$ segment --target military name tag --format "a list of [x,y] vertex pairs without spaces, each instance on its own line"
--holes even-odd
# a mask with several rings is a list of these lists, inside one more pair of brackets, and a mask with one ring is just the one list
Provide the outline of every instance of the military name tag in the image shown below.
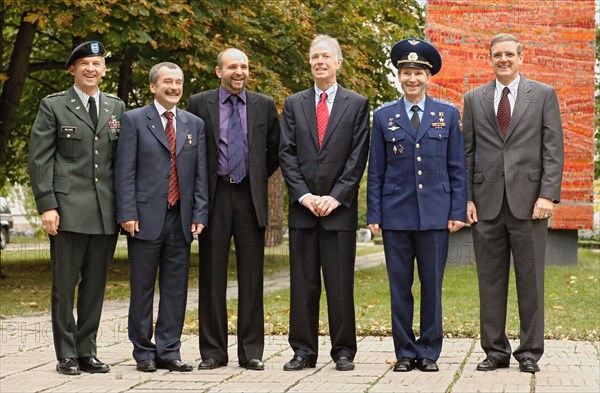
[[77,131],[77,127],[73,126],[61,126],[60,131],[62,133],[74,133]]

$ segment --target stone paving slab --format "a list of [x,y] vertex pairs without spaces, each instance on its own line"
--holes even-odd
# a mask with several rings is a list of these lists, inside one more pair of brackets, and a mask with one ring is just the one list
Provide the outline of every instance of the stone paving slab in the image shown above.
[[[195,367],[190,373],[176,373],[161,369],[154,373],[143,373],[136,371],[131,344],[127,336],[128,301],[107,301],[104,306],[98,341],[99,358],[110,364],[112,368],[109,374],[82,374],[78,376],[64,376],[57,373],[49,314],[43,314],[0,320],[0,393],[25,392],[193,392],[366,392],[370,393],[403,392],[433,392],[448,393],[495,392],[554,393],[600,393],[600,342],[546,340],[546,352],[540,362],[541,371],[535,375],[520,373],[514,358],[509,368],[486,373],[475,371],[476,364],[485,358],[477,340],[449,338],[444,341],[443,351],[439,360],[440,373],[424,373],[417,370],[407,373],[393,373],[392,368],[395,358],[392,337],[359,337],[355,371],[338,372],[329,356],[331,338],[324,336],[319,341],[319,357],[316,368],[295,372],[283,372],[283,366],[293,355],[285,336],[265,336],[265,371],[260,372],[242,369],[237,363],[237,340],[235,336],[229,336],[229,364],[225,367],[207,371],[196,370],[200,360],[197,336],[182,336],[181,358]],[[285,273],[265,278],[265,291],[288,287],[289,278]],[[383,254],[357,258],[357,269],[383,264]],[[197,306],[198,290],[193,288],[188,291],[188,308],[192,310]],[[228,298],[238,297],[235,282],[229,285]],[[519,343],[511,342],[514,348]]]

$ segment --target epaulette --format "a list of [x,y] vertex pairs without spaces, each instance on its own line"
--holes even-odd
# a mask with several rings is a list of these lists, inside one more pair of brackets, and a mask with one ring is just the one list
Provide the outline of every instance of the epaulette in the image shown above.
[[386,103],[385,103],[376,109],[375,109],[374,113],[379,111],[387,107],[395,105],[397,102],[398,101],[394,101]]
[[63,96],[66,94],[66,90],[64,91],[58,92],[47,95],[45,98],[50,98],[54,97]]
[[105,93],[103,94],[109,98],[116,99],[114,100],[122,101],[118,96],[108,93]]
[[449,106],[455,108],[457,108],[456,105],[450,102],[438,99],[433,99],[433,101],[440,104]]

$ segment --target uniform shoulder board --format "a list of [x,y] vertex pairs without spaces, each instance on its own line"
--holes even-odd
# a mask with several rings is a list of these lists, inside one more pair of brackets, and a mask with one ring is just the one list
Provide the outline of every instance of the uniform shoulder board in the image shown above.
[[66,93],[66,91],[60,91],[62,92],[58,92],[47,95],[46,98],[51,98],[55,97],[64,96]]
[[454,108],[456,108],[456,105],[454,104],[453,103],[438,99],[433,99],[435,102],[441,104],[453,107]]
[[109,98],[116,99],[114,100],[122,101],[118,96],[108,93],[105,93],[103,94]]
[[377,108],[374,112],[374,113],[379,111],[388,107],[396,104],[396,101],[391,102],[385,103],[384,104]]

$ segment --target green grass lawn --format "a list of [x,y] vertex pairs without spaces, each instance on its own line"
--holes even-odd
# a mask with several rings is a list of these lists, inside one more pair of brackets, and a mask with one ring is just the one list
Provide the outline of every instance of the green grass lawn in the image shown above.
[[[563,266],[547,266],[546,271],[546,292],[545,329],[547,338],[552,339],[600,340],[600,313],[598,309],[600,264],[598,254],[591,250],[579,249],[579,265]],[[447,266],[443,288],[443,308],[444,330],[446,337],[477,337],[479,333],[479,303],[476,270],[474,266]],[[357,335],[391,335],[391,317],[389,287],[385,266],[375,268],[356,272],[355,284],[355,301],[357,329]],[[266,332],[270,334],[287,334],[289,315],[289,290],[285,289],[265,295],[265,314]],[[507,333],[511,338],[518,338],[519,326],[516,293],[513,273],[510,284],[508,304]],[[418,334],[420,287],[416,271],[413,289],[415,300],[415,317],[414,329]],[[321,298],[320,329],[321,334],[328,334],[326,301],[324,292]],[[235,333],[237,301],[228,301],[230,333]],[[195,311],[190,311],[186,320],[186,328],[189,333],[197,333],[197,317]]]
[[[557,339],[600,340],[600,314],[598,310],[600,265],[599,254],[591,250],[579,249],[579,265],[563,266],[547,266],[546,271],[546,337]],[[49,244],[43,243],[29,250],[22,250],[14,244],[1,252],[2,270],[9,278],[0,280],[0,318],[49,311],[49,298],[51,282],[51,269],[48,254]],[[444,330],[447,337],[477,337],[479,328],[479,306],[476,271],[474,266],[448,266],[444,280],[443,301]],[[355,280],[355,299],[357,319],[357,331],[359,335],[391,335],[389,288],[385,267],[381,267],[358,271]],[[287,334],[289,313],[289,290],[283,290],[265,295],[265,312],[266,332],[270,334]],[[107,284],[106,300],[125,299],[129,296],[129,268],[125,246],[120,243],[117,248]],[[288,252],[287,245],[265,249],[265,275],[288,268]],[[513,277],[511,277],[507,330],[511,337],[516,338],[518,334],[518,317]],[[198,270],[197,241],[192,249],[189,286],[197,287]],[[186,320],[186,333],[197,333],[197,312],[194,305],[190,305]],[[321,333],[328,334],[326,301],[323,293],[321,307]],[[237,301],[229,301],[228,305],[230,316],[230,332],[235,333]],[[416,304],[415,329],[418,332],[419,283],[415,273],[414,295]],[[358,247],[359,255],[381,251],[382,247]],[[230,256],[230,277],[235,278],[235,255]]]

